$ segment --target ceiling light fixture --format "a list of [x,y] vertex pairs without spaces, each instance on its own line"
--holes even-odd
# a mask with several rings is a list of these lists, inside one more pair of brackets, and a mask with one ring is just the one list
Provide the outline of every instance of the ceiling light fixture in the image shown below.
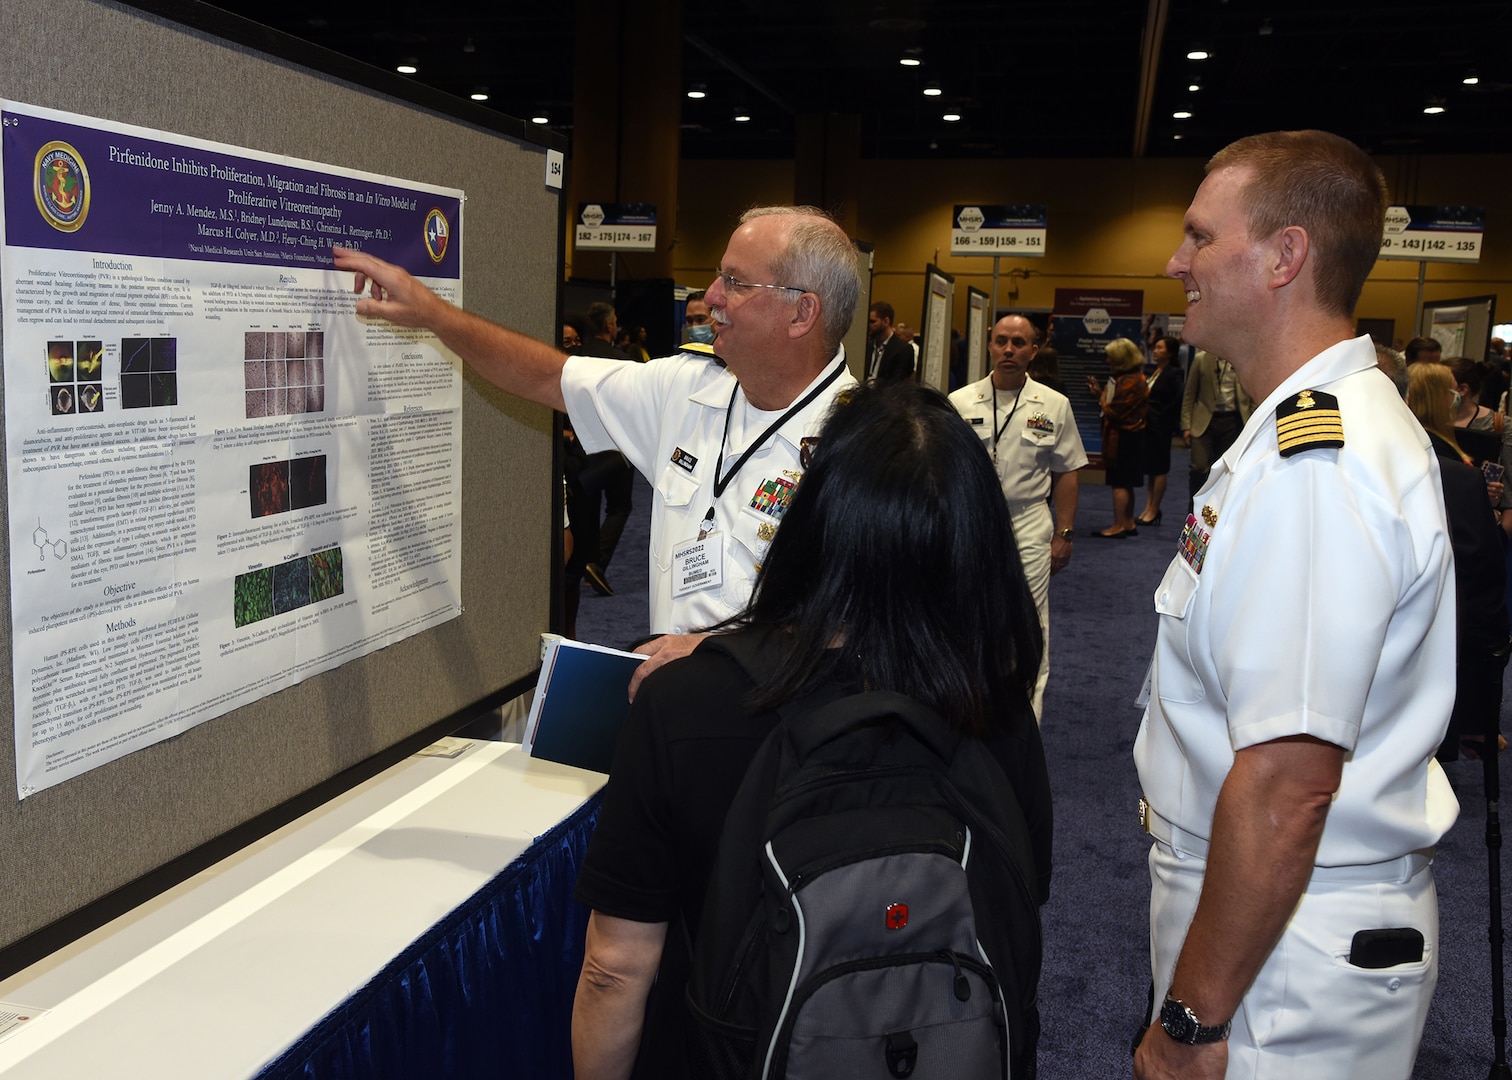
[[1201,61],[1209,59],[1212,55],[1209,51],[1199,48],[1195,48],[1187,52],[1186,58],[1195,61]]
[[407,59],[396,66],[396,71],[401,74],[410,75],[416,74],[418,69],[414,61]]
[[687,98],[695,100],[701,100],[707,97],[705,85],[701,83],[693,85],[687,92]]
[[741,123],[749,122],[752,118],[747,110],[741,109],[737,109],[733,116],[734,122]]
[[923,95],[929,97],[936,97],[941,96],[943,92],[939,85],[935,83],[928,83],[923,89]]
[[543,126],[550,123],[549,116],[543,112],[539,112],[530,118],[532,123]]
[[1479,79],[1477,73],[1472,70],[1462,80],[1462,85],[1474,86],[1479,84]]
[[1180,120],[1183,120],[1191,118],[1193,114],[1189,111],[1185,110],[1178,110],[1172,113],[1173,118]]
[[954,112],[948,112],[943,115],[942,119],[946,122],[959,122],[962,118],[961,114]]
[[917,47],[912,47],[905,50],[899,61],[901,66],[916,67],[921,66],[922,62],[921,55],[921,49]]
[[1443,114],[1446,110],[1444,105],[1437,99],[1430,99],[1429,103],[1423,108],[1423,113],[1427,115],[1436,115]]
[[480,102],[488,100],[489,96],[486,87],[480,87],[470,95],[472,100]]

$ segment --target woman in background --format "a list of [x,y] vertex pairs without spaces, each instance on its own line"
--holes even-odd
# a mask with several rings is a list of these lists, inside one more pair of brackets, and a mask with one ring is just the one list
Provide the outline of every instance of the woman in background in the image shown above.
[[1151,526],[1160,524],[1162,516],[1161,506],[1171,466],[1171,446],[1179,425],[1184,386],[1184,372],[1176,362],[1180,346],[1178,339],[1167,335],[1156,339],[1151,350],[1155,370],[1147,376],[1149,407],[1144,438],[1144,470],[1149,479],[1145,505],[1136,519],[1137,524]]
[[1105,347],[1105,355],[1112,374],[1103,387],[1094,376],[1087,376],[1087,389],[1099,398],[1102,417],[1102,456],[1108,485],[1112,487],[1114,521],[1108,528],[1091,533],[1096,538],[1121,539],[1137,534],[1133,513],[1133,488],[1142,486],[1145,465],[1143,444],[1149,405],[1149,391],[1143,371],[1143,353],[1134,342],[1126,338],[1116,338]]

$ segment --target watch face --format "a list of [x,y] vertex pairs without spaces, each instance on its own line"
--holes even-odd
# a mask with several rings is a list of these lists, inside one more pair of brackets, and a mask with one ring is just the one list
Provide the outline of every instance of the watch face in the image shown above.
[[1171,1038],[1181,1043],[1192,1043],[1198,1025],[1193,1015],[1180,1001],[1168,998],[1162,1006],[1160,1020],[1162,1027]]

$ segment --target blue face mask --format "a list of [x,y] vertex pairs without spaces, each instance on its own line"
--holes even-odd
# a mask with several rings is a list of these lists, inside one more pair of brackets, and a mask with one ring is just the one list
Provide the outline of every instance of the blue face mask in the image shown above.
[[713,324],[703,324],[688,327],[689,341],[712,345],[716,339]]

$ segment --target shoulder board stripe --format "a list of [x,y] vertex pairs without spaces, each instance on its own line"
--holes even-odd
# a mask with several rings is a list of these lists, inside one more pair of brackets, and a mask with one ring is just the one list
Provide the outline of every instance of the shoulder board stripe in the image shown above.
[[1321,391],[1305,390],[1278,405],[1276,412],[1278,447],[1282,456],[1288,456],[1311,449],[1337,448],[1344,446],[1344,435],[1341,415],[1336,397]]

